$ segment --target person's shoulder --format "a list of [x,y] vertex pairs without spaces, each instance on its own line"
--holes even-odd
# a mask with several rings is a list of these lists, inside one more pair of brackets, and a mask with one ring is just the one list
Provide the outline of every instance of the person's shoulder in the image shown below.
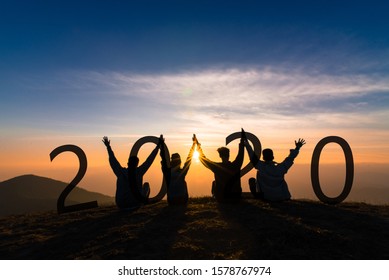
[[262,160],[258,160],[257,165],[263,165],[268,164],[268,163]]
[[127,175],[128,173],[128,168],[122,167],[121,167],[117,169],[116,173],[118,174],[118,173],[123,175]]
[[225,163],[221,162],[213,162],[213,165],[216,167],[221,168],[223,168],[227,165]]
[[258,160],[257,166],[271,168],[275,168],[279,166],[279,163],[278,163],[274,161],[264,161],[260,160],[259,162]]
[[225,163],[220,163],[223,165],[220,165],[224,168],[236,168],[237,166],[237,164],[238,163],[229,161]]

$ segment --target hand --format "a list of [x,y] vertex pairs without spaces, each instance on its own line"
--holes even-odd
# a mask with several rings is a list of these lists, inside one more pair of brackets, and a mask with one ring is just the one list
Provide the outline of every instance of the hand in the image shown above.
[[193,137],[192,140],[197,144],[195,145],[200,146],[200,143],[199,143],[196,135],[194,134],[193,133]]
[[110,141],[107,136],[104,136],[103,139],[104,140],[102,140],[106,147],[109,147],[110,145]]
[[193,140],[196,145],[196,150],[200,153],[202,152],[201,147],[201,145],[198,140],[195,134],[193,134]]
[[164,143],[165,139],[164,139],[162,134],[161,133],[158,143],[158,145],[156,146],[161,147]]
[[299,149],[304,145],[306,144],[306,141],[304,139],[300,138],[299,139],[298,141],[295,141],[296,148]]
[[242,127],[241,132],[241,142],[245,142],[247,140],[247,136],[246,133]]

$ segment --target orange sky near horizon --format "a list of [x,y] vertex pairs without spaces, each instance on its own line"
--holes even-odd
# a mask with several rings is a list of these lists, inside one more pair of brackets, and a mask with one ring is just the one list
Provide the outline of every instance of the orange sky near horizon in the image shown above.
[[[66,182],[70,182],[78,171],[78,158],[70,152],[66,152],[59,155],[51,162],[49,156],[50,152],[56,147],[66,144],[73,144],[82,148],[86,154],[88,162],[88,169],[83,179],[78,185],[88,190],[102,193],[113,196],[115,191],[116,179],[108,163],[108,157],[105,146],[101,141],[102,137],[77,137],[72,140],[70,136],[60,140],[60,137],[37,138],[19,138],[9,143],[3,142],[1,149],[2,160],[0,170],[0,182],[24,174],[34,174]],[[373,163],[388,164],[389,150],[383,143],[374,143],[374,135],[362,135],[357,138],[358,132],[354,135],[342,136],[352,148],[355,165],[366,163]],[[316,145],[324,136],[311,136],[305,137],[300,131],[299,135],[274,139],[267,137],[259,137],[263,148],[271,147],[274,151],[276,161],[282,161],[288,154],[290,148],[294,148],[294,140],[301,136],[307,140],[307,144],[302,148],[299,156],[295,161],[295,165],[310,165],[312,154]],[[193,159],[191,168],[186,178],[191,196],[205,195],[210,194],[203,189],[209,189],[214,175],[200,163]],[[132,137],[111,137],[111,145],[117,158],[122,166],[126,165],[129,152],[134,142],[143,136],[137,135]],[[165,138],[170,154],[178,151],[183,161],[186,157],[191,144],[191,134],[185,139],[166,134]],[[219,157],[216,149],[226,143],[224,138],[208,137],[199,134],[198,137],[206,156],[212,160],[218,161]],[[320,160],[320,164],[344,163],[344,154],[339,145],[332,143],[324,147]],[[152,190],[152,195],[158,191],[162,181],[162,175],[160,165],[160,159],[159,154],[145,177],[145,181],[151,182]],[[139,156],[142,163],[156,144],[149,143],[142,146]],[[236,157],[239,140],[235,140],[228,145],[231,150],[231,161]],[[242,186],[247,192],[247,178],[256,176],[255,170],[251,170],[242,180]],[[299,178],[310,183],[310,178],[307,173],[306,178]],[[248,163],[247,151],[245,157],[244,166]],[[370,137],[369,142],[365,143],[363,137]],[[293,168],[289,173],[293,175]]]

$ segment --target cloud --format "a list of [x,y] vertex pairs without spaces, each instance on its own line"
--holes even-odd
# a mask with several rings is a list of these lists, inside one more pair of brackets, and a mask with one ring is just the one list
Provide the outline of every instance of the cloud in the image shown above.
[[[198,131],[212,137],[226,137],[226,131],[233,132],[244,128],[272,133],[276,130],[280,131],[300,129],[330,130],[371,129],[389,129],[389,125],[386,121],[389,117],[389,80],[386,74],[331,75],[327,73],[314,73],[275,67],[251,68],[212,68],[174,72],[145,73],[123,72],[102,72],[90,71],[66,72],[56,78],[45,78],[46,83],[40,80],[40,87],[34,90],[40,94],[34,96],[36,105],[25,108],[26,114],[39,117],[38,121],[34,120],[35,126],[46,124],[47,129],[57,131],[84,131],[87,135],[105,132],[112,135],[125,135],[129,133],[146,134],[164,133],[172,135],[186,134]],[[61,105],[54,108],[41,106],[40,102],[50,102]],[[47,118],[49,108],[51,117]],[[50,122],[55,124],[50,128]]]
[[326,74],[313,75],[287,69],[275,69],[271,68],[255,69],[210,69],[195,71],[184,71],[176,73],[163,73],[145,74],[110,72],[101,73],[91,72],[86,75],[88,80],[107,89],[102,94],[125,97],[131,99],[141,99],[140,103],[144,106],[159,105],[161,110],[167,109],[166,115],[172,114],[178,119],[189,119],[196,123],[217,126],[224,122],[241,123],[262,120],[274,122],[297,120],[318,124],[343,127],[380,123],[382,115],[388,116],[389,94],[389,78],[385,75],[354,75],[334,76]]

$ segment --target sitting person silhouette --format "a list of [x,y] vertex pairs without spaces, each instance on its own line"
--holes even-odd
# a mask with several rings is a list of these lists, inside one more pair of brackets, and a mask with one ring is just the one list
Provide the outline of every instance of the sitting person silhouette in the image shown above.
[[188,201],[188,193],[187,184],[185,180],[185,177],[188,173],[197,140],[195,135],[192,136],[193,143],[191,147],[188,155],[184,164],[183,168],[181,168],[181,159],[179,153],[173,153],[171,157],[170,163],[166,162],[165,151],[162,147],[160,151],[162,161],[162,169],[167,185],[167,200],[170,205],[186,205]]
[[197,140],[197,149],[199,153],[199,158],[201,162],[205,167],[209,169],[214,173],[215,179],[212,186],[212,193],[215,198],[218,202],[233,202],[238,201],[241,197],[242,191],[240,179],[240,172],[244,157],[244,151],[243,136],[241,139],[239,146],[239,150],[236,158],[232,163],[229,159],[230,155],[229,149],[225,147],[221,147],[217,149],[222,162],[214,162],[208,159],[204,154],[202,150],[199,142]]
[[291,196],[286,182],[284,176],[292,165],[299,152],[300,148],[306,143],[304,139],[300,139],[295,141],[296,149],[291,149],[289,155],[283,162],[279,163],[274,162],[274,157],[272,149],[264,149],[262,153],[263,159],[265,161],[261,161],[254,152],[250,144],[245,139],[244,143],[250,157],[250,161],[257,170],[257,177],[256,188],[252,177],[250,180],[250,190],[255,198],[262,198],[269,201],[278,201],[289,200]]
[[139,161],[138,157],[134,156],[130,156],[127,164],[127,168],[122,167],[116,158],[111,147],[110,142],[107,136],[104,136],[102,140],[106,147],[108,152],[110,165],[117,178],[115,200],[117,206],[121,209],[134,209],[139,208],[142,204],[146,204],[150,193],[149,183],[142,185],[143,177],[153,162],[161,145],[161,139],[156,147],[151,153],[143,164],[138,167]]

